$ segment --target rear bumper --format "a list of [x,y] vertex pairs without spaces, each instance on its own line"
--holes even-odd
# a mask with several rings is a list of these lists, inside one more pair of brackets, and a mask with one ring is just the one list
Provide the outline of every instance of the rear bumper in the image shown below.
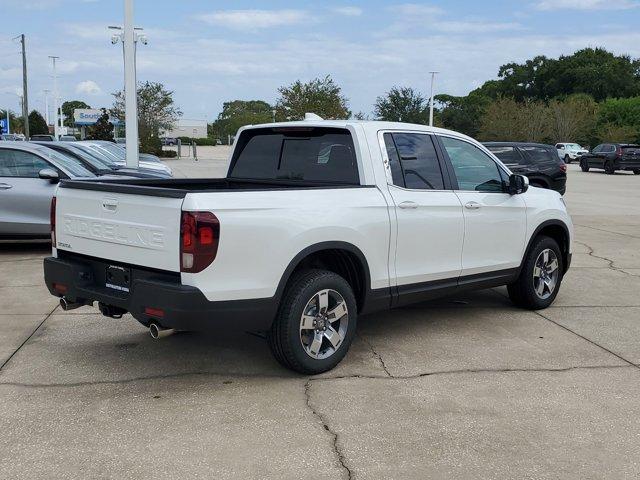
[[619,160],[618,164],[615,169],[622,170],[635,170],[640,169],[640,158],[636,159],[628,159],[630,160],[625,159]]
[[[179,275],[170,273],[154,271],[131,266],[131,275],[130,292],[122,292],[105,287],[105,280],[107,262],[88,257],[68,258],[47,257],[44,261],[44,276],[47,287],[52,295],[65,298],[70,301],[89,305],[98,302],[130,312],[134,318],[145,324],[153,320],[166,328],[173,328],[181,330],[206,331],[221,329],[258,330],[265,330],[270,328],[277,309],[277,302],[272,298],[210,302],[198,288],[180,284]],[[162,315],[149,315],[144,312],[146,308],[162,311]],[[64,294],[54,284],[63,286]]]

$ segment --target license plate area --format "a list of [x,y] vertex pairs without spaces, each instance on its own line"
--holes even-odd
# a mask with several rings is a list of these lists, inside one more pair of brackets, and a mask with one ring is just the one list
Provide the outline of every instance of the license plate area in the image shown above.
[[106,267],[105,282],[106,287],[117,291],[129,293],[130,289],[131,275],[131,269],[116,265],[110,265]]

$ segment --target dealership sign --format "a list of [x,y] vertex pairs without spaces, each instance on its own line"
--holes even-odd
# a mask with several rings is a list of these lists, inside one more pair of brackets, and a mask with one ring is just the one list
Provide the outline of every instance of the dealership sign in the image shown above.
[[3,134],[8,133],[8,129],[7,120],[3,119],[0,119],[0,134]]
[[[74,123],[79,126],[94,125],[102,115],[102,110],[94,109],[74,109]],[[119,123],[113,120],[114,119],[109,118],[110,123]]]

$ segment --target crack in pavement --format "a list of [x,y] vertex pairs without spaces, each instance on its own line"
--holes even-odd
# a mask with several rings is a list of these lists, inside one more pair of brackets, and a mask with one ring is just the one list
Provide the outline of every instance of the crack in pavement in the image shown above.
[[581,241],[575,240],[575,242],[584,246],[589,250],[587,253],[589,256],[606,261],[609,265],[608,268],[615,271],[626,274],[627,275],[636,277],[640,277],[640,275],[634,274],[623,269],[623,268],[615,266],[615,261],[606,257],[600,256],[595,254],[595,249],[589,245]]
[[592,340],[563,325],[559,323],[544,315],[538,311],[533,312],[544,319],[565,330],[573,334],[597,347],[605,351],[632,366],[640,370],[640,365],[634,363],[620,355]]
[[[433,376],[463,374],[502,373],[541,373],[545,372],[558,373],[586,369],[590,370],[639,367],[627,360],[623,360],[630,365],[576,365],[567,367],[523,368],[499,368],[493,369],[487,368],[471,369],[473,368],[424,372],[411,375],[378,375],[358,374],[340,375],[317,377],[307,377],[307,382],[349,379],[394,380],[409,380]],[[294,375],[273,375],[261,373],[250,374],[213,372],[209,371],[193,371],[177,373],[153,375],[123,379],[89,381],[68,383],[35,383],[13,382],[0,382],[0,386],[11,386],[27,388],[72,388],[88,386],[109,385],[119,385],[145,381],[178,378],[183,378],[191,376],[204,376],[226,378],[268,378],[290,380],[302,379]]]
[[393,376],[389,371],[381,355],[375,349],[371,343],[360,333],[359,332],[358,337],[366,344],[367,344],[373,355],[379,362],[382,368],[388,377],[392,377]]
[[9,362],[20,349],[27,343],[42,326],[53,314],[60,305],[56,305],[45,317],[37,326],[33,331],[18,347],[0,366],[0,372]]
[[346,479],[351,480],[353,477],[353,473],[346,463],[345,457],[338,444],[338,440],[339,440],[337,432],[333,431],[328,424],[328,423],[324,418],[311,404],[311,395],[310,390],[313,379],[309,379],[305,384],[304,391],[307,407],[312,413],[321,423],[325,431],[326,431],[332,436],[333,450],[343,470],[346,474]]
[[[638,236],[626,233],[617,232],[586,225],[578,224],[573,224],[576,226],[587,228],[607,233],[638,239],[640,239],[640,236]],[[632,225],[630,226],[634,226],[636,225]]]

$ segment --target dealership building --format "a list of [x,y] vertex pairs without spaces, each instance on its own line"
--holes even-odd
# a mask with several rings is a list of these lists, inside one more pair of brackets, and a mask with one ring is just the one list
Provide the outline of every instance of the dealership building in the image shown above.
[[178,121],[173,129],[162,133],[162,137],[167,137],[176,138],[180,137],[199,138],[207,138],[207,120],[191,119],[187,119],[183,118]]

